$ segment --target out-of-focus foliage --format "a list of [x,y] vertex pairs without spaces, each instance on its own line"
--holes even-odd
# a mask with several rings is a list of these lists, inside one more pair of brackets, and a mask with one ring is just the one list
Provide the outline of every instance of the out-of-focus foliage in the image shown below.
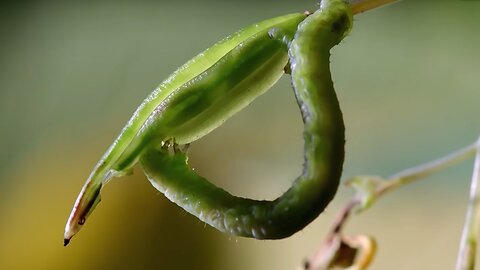
[[[74,200],[89,172],[139,103],[158,83],[183,62],[229,33],[253,22],[277,15],[314,8],[315,1],[204,1],[178,2],[146,1],[62,2],[34,1],[2,6],[0,16],[0,269],[293,269],[319,245],[336,211],[353,192],[341,187],[338,196],[324,214],[303,231],[288,239],[277,241],[259,241],[226,236],[206,226],[169,202],[151,187],[139,169],[132,176],[113,181],[103,191],[103,200],[82,231],[66,249],[62,245],[63,227]],[[356,17],[353,33],[334,52],[332,71],[345,116],[347,131],[347,156],[344,179],[359,174],[375,174],[386,175],[433,158],[472,142],[479,133],[480,69],[479,1],[407,1]],[[233,193],[258,198],[273,198],[286,189],[301,169],[302,153],[301,120],[287,79],[223,126],[191,147],[191,159],[196,169]],[[463,218],[471,169],[469,163],[389,195],[371,209],[352,220],[348,229],[354,233],[367,233],[377,238],[379,251],[372,269],[451,269],[454,264]]]

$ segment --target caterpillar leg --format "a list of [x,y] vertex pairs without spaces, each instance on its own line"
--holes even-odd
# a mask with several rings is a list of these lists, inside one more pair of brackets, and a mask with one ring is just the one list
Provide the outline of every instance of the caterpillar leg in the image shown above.
[[[271,38],[277,41],[281,44],[284,45],[284,48],[287,52],[294,35],[294,33],[288,32],[284,29],[275,27],[269,30],[268,33]],[[285,64],[284,70],[285,74],[291,74],[290,61],[289,59],[286,65]]]

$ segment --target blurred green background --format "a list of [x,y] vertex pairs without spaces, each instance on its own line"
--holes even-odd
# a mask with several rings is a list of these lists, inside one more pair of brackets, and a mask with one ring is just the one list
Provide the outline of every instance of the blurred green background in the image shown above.
[[[2,4],[0,15],[0,269],[293,269],[316,250],[337,211],[354,193],[342,185],[336,198],[326,212],[304,230],[287,239],[275,241],[260,241],[224,235],[205,225],[168,201],[150,185],[138,167],[134,175],[113,181],[103,191],[103,200],[84,228],[66,249],[62,245],[64,225],[75,199],[91,169],[118,133],[136,107],[156,85],[179,65],[226,35],[248,24],[286,13],[314,9],[316,1],[89,1],[85,2],[39,1]],[[480,1],[415,1],[411,0],[357,16],[354,31],[333,53],[332,68],[347,127],[347,152],[344,179],[360,174],[378,174],[386,176],[408,167],[427,161],[473,142],[480,133],[479,103],[480,57],[479,13]],[[271,200],[287,189],[302,167],[302,124],[288,79],[284,78],[270,91],[218,129],[191,146],[191,163],[197,170],[234,194]],[[453,269],[463,221],[472,164],[466,163],[387,196],[368,212],[354,217],[347,229],[347,233],[367,233],[375,236],[379,243],[379,253],[371,269]]]

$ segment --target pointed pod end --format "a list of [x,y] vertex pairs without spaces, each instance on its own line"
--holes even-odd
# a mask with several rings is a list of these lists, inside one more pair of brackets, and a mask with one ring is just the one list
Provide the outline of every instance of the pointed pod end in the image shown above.
[[64,246],[68,245],[72,237],[77,234],[85,223],[87,218],[95,208],[100,201],[101,200],[100,191],[102,187],[101,183],[97,185],[91,185],[88,181],[82,190],[79,195],[76,201],[68,219],[65,227],[64,236]]

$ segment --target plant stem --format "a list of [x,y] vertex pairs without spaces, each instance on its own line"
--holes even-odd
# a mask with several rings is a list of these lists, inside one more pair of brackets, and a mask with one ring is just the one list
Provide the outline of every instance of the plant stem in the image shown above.
[[404,170],[389,177],[389,181],[387,183],[377,190],[377,198],[386,193],[406,184],[422,179],[435,173],[443,170],[458,163],[471,157],[477,152],[478,144],[477,142],[463,148],[438,159],[415,167]]
[[354,14],[362,13],[363,12],[379,7],[395,2],[400,1],[398,0],[348,0],[347,2],[351,5],[353,13]]
[[[480,151],[477,151],[471,183],[470,192],[470,197],[460,244],[460,247],[455,270],[473,270],[475,267],[475,261],[478,233],[480,226],[480,188],[479,184],[480,180]],[[480,140],[476,143],[480,148]]]

